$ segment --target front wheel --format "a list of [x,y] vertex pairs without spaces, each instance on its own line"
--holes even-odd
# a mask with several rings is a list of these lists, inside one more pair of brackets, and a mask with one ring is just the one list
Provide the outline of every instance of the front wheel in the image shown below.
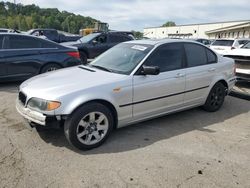
[[226,93],[226,89],[224,85],[221,83],[219,82],[215,84],[211,90],[207,98],[206,102],[203,107],[203,109],[210,112],[214,112],[220,109],[223,104]]
[[64,127],[64,132],[67,139],[72,145],[79,149],[91,149],[99,146],[106,140],[113,128],[114,122],[112,114],[110,110],[105,106],[101,104],[97,103],[90,103],[84,105],[76,110],[66,121]]

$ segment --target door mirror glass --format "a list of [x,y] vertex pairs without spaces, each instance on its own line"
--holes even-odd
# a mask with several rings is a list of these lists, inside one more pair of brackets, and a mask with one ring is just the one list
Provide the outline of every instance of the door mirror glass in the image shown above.
[[143,66],[141,72],[142,75],[158,75],[160,72],[160,68],[157,66]]
[[93,45],[96,45],[98,43],[96,39],[95,38],[92,42]]

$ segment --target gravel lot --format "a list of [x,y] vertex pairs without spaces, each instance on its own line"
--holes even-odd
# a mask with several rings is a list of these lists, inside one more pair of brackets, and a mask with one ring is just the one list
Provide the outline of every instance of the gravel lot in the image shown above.
[[67,142],[61,130],[44,130],[39,132],[26,129],[24,122],[15,109],[15,102],[18,84],[0,84],[0,187],[109,187],[182,187],[250,187],[250,101],[230,96],[226,98],[223,108],[218,113],[207,113],[198,108],[160,118],[124,128],[115,131],[103,146],[90,151],[79,151],[71,147]]

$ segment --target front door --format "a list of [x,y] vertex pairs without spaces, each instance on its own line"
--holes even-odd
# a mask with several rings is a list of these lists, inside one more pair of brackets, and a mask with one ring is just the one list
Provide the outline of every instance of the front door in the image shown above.
[[133,96],[133,114],[134,118],[140,120],[140,119],[149,118],[153,116],[163,114],[176,109],[182,107],[184,98],[185,82],[185,69],[183,69],[184,64],[184,60],[183,55],[184,51],[182,43],[173,43],[169,44],[165,44],[158,47],[149,57],[144,64],[146,66],[158,66],[160,69],[160,75],[134,75],[133,80],[134,93]]

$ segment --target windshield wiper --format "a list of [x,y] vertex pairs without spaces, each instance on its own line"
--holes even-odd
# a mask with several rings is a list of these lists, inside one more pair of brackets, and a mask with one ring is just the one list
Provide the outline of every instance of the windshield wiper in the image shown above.
[[113,71],[105,67],[104,67],[97,65],[89,65],[92,67],[102,70],[109,72],[113,72]]

